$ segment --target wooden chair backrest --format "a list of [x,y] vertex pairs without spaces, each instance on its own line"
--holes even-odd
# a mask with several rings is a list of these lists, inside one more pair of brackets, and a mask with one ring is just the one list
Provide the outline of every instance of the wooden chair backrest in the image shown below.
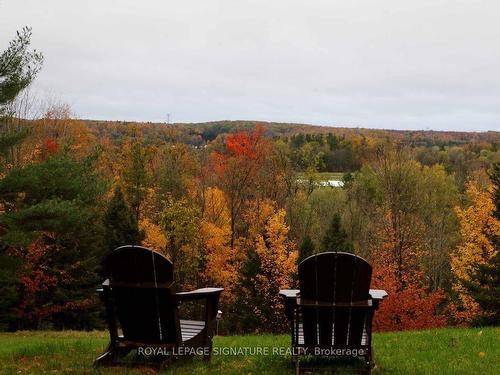
[[179,323],[177,313],[177,302],[172,288],[173,284],[173,265],[166,257],[159,253],[145,247],[128,245],[120,247],[114,250],[105,258],[105,272],[109,280],[117,319],[121,327],[125,340],[138,342],[151,343],[178,344],[181,342]]
[[298,266],[299,274],[300,296],[302,301],[338,304],[341,307],[302,307],[302,314],[304,341],[307,346],[336,347],[348,347],[360,345],[364,329],[372,329],[366,325],[371,323],[371,311],[357,307],[349,307],[350,303],[362,305],[368,302],[372,268],[368,262],[356,255],[342,252],[326,252],[311,256],[303,260]]

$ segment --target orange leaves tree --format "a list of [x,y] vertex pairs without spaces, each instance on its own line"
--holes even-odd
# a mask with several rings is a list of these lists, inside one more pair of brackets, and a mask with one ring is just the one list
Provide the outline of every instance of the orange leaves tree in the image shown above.
[[372,278],[372,288],[386,290],[390,297],[382,303],[380,308],[375,317],[373,325],[375,329],[381,331],[390,331],[427,328],[445,326],[447,322],[446,316],[439,312],[438,307],[445,299],[444,289],[433,291],[429,289],[425,273],[417,269],[408,269],[402,274],[398,272],[397,262],[387,255],[395,245],[387,244],[374,250],[372,254],[372,264],[374,268]]
[[161,227],[153,222],[149,218],[145,218],[140,220],[139,226],[140,230],[144,233],[144,238],[142,241],[142,245],[144,246],[162,253],[166,253],[167,243],[167,239]]
[[463,286],[471,281],[471,276],[478,266],[490,264],[499,250],[495,246],[494,238],[500,236],[500,220],[494,215],[495,205],[492,198],[493,188],[492,186],[486,190],[481,190],[475,184],[470,182],[467,186],[467,196],[470,202],[470,206],[463,208],[457,207],[456,211],[460,224],[460,232],[462,241],[451,256],[451,267],[455,277],[453,288],[458,295],[459,303],[454,310],[456,319],[460,322],[471,323],[481,312],[481,308],[471,295],[469,289]]
[[33,122],[31,134],[26,141],[26,146],[35,148],[41,146],[49,151],[58,145],[61,148],[69,148],[74,156],[83,157],[91,151],[95,144],[95,138],[83,121],[74,119],[70,105],[63,103],[49,105],[41,118]]

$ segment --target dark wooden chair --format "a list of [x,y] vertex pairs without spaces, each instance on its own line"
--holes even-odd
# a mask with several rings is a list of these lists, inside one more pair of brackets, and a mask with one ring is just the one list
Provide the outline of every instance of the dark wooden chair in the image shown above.
[[[116,364],[133,349],[154,352],[163,354],[181,350],[189,354],[187,348],[202,352],[204,359],[209,360],[212,344],[219,297],[223,289],[219,288],[203,288],[188,292],[176,293],[174,289],[173,264],[160,253],[141,246],[123,246],[114,250],[106,257],[104,267],[107,278],[98,290],[105,305],[110,338],[109,344],[105,352],[94,361],[95,366]],[[188,320],[180,319],[178,306],[185,301],[198,301],[204,303],[204,320]],[[169,355],[162,359],[170,359]],[[118,334],[121,327],[122,335]]]
[[298,269],[300,290],[293,289],[281,290],[280,294],[284,299],[286,315],[291,324],[292,348],[292,361],[295,365],[297,374],[300,374],[300,361],[302,356],[339,357],[362,357],[367,365],[361,370],[370,373],[374,365],[371,342],[372,336],[372,319],[375,311],[379,306],[379,302],[387,296],[386,291],[370,289],[372,267],[362,257],[342,252],[325,252],[308,257],[299,264]]

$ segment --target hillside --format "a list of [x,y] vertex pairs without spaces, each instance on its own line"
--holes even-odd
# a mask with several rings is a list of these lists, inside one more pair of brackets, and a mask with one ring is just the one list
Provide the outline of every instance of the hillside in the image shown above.
[[421,130],[417,131],[357,128],[353,128],[330,126],[321,126],[305,124],[284,123],[249,121],[220,121],[196,123],[175,123],[171,124],[161,123],[128,122],[84,120],[85,124],[101,136],[106,135],[112,137],[129,134],[134,129],[139,130],[147,138],[153,138],[197,144],[202,144],[215,139],[217,135],[252,130],[258,124],[265,126],[267,136],[287,138],[300,133],[309,134],[326,134],[331,133],[348,139],[363,138],[389,139],[413,145],[423,145],[427,146],[434,145],[459,145],[469,143],[478,144],[483,143],[500,144],[500,132],[491,131],[487,132],[462,132]]

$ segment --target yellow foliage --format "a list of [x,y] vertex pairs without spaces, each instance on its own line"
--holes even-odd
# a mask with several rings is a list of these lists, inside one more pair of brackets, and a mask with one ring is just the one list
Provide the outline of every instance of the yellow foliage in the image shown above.
[[254,239],[265,230],[265,225],[267,220],[274,214],[276,209],[273,201],[267,200],[260,201],[259,199],[254,201],[250,202],[248,208],[244,214],[245,222],[248,223],[248,238],[252,240]]
[[204,276],[205,281],[215,286],[223,287],[225,290],[222,296],[223,301],[232,301],[234,297],[234,290],[237,280],[238,271],[240,262],[238,258],[238,253],[230,248],[231,233],[230,224],[230,214],[223,191],[215,187],[206,189],[204,196],[204,202],[203,217],[200,230],[203,243],[206,261],[205,266]]
[[204,203],[203,216],[206,221],[214,224],[220,227],[230,227],[230,214],[227,203],[224,193],[221,189],[214,187],[210,188],[206,189],[204,196]]
[[460,233],[463,240],[451,257],[451,265],[452,271],[457,280],[453,286],[454,290],[458,293],[462,304],[464,308],[464,313],[458,317],[466,322],[473,320],[480,310],[479,305],[475,302],[462,285],[461,281],[470,281],[470,275],[477,265],[488,263],[496,254],[495,248],[490,239],[494,234],[498,235],[500,232],[500,221],[493,216],[494,204],[491,198],[492,186],[486,191],[482,191],[473,183],[467,184],[467,195],[472,204],[468,207],[464,209],[457,207],[456,210],[460,225]]
[[254,279],[255,288],[263,298],[263,304],[257,304],[254,308],[255,313],[265,326],[274,330],[279,330],[283,328],[284,316],[281,299],[278,293],[279,289],[291,287],[293,276],[295,272],[298,253],[293,244],[287,237],[289,230],[285,218],[285,210],[276,208],[272,201],[264,201],[259,204],[259,209],[250,209],[246,216],[249,225],[249,232],[254,235],[254,245],[255,251],[259,258],[260,268]]
[[263,292],[273,289],[277,285],[281,288],[286,288],[290,287],[291,279],[296,267],[295,267],[298,254],[291,249],[291,244],[287,237],[289,228],[286,224],[285,219],[286,212],[282,209],[272,214],[265,226],[265,234],[267,238],[265,239],[263,235],[258,235],[256,239],[256,252],[259,256],[261,265],[261,274],[257,276],[257,281],[264,287]]
[[213,223],[202,221],[201,229],[202,237],[204,241],[204,246],[206,254],[205,279],[214,285],[225,288],[223,296],[224,300],[232,300],[234,296],[233,291],[236,284],[238,272],[238,260],[235,252],[229,247],[230,239],[230,231],[229,227],[219,227]]
[[156,225],[148,219],[146,218],[140,220],[139,224],[140,230],[144,231],[145,237],[142,244],[147,247],[163,253],[167,252],[166,251],[167,239],[160,226]]

